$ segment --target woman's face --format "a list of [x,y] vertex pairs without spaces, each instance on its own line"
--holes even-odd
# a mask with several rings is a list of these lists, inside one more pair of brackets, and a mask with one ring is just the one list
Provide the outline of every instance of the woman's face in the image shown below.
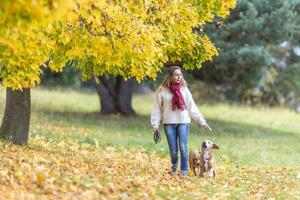
[[176,69],[176,71],[175,69],[173,73],[172,80],[171,78],[172,83],[180,83],[182,80],[182,74],[180,69]]

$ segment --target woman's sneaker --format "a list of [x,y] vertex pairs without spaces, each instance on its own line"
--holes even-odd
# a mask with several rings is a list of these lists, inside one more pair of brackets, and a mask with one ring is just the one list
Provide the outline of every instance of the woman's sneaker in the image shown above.
[[185,170],[181,170],[181,171],[180,175],[183,176],[187,176],[187,171]]
[[175,172],[177,171],[175,167],[175,169],[173,168],[172,168],[170,173],[173,177],[174,176],[178,173]]
[[177,168],[177,166],[172,166],[171,171],[170,175],[171,174],[173,176],[177,175],[176,174]]

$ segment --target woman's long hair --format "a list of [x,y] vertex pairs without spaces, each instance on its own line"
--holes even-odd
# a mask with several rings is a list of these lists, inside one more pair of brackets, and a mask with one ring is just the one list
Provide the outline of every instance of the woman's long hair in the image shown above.
[[[181,68],[178,66],[173,66],[169,67],[168,73],[164,78],[162,82],[156,91],[156,93],[161,91],[163,87],[167,88],[168,89],[170,84],[171,84],[172,79],[174,75],[175,74],[173,74],[175,70],[179,69],[181,72]],[[182,80],[183,86],[187,86],[187,83],[183,77],[182,75]]]
[[[177,66],[171,66],[168,71],[169,72],[164,78],[161,84],[159,85],[167,88],[168,88],[171,83],[172,77],[173,79],[174,74],[173,74],[176,69],[177,71],[177,69],[181,71],[181,68]],[[184,86],[187,86],[187,84],[182,75],[182,82]]]
[[[173,74],[176,69],[179,69],[181,72],[181,68],[177,66],[171,66],[168,71],[169,72],[165,77],[162,82],[159,86],[155,92],[155,95],[158,102],[158,93],[161,92],[163,88],[165,88],[169,90],[169,86],[171,83],[172,79],[174,75],[175,74]],[[187,87],[187,84],[183,77],[183,75],[181,80],[183,85],[183,86]],[[162,101],[159,105],[161,112],[163,109],[163,103]]]

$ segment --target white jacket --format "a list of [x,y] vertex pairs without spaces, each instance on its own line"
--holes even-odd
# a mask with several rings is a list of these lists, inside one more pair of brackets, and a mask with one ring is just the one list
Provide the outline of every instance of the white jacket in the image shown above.
[[191,116],[198,124],[202,125],[206,122],[203,115],[201,113],[197,107],[192,97],[192,95],[188,88],[186,86],[182,86],[180,90],[184,98],[185,103],[186,107],[183,111],[176,108],[175,112],[172,109],[172,99],[173,95],[170,90],[162,86],[156,94],[155,101],[155,102],[152,109],[151,116],[151,125],[155,128],[159,128],[160,122],[162,118],[163,124],[171,124],[190,123],[191,121]]

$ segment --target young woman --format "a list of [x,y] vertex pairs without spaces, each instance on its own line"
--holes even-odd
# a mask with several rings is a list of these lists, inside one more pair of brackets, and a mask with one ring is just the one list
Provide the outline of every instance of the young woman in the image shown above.
[[189,125],[191,121],[191,117],[201,126],[211,131],[211,129],[206,122],[203,116],[197,107],[187,86],[187,84],[183,77],[180,67],[176,66],[172,66],[169,70],[169,74],[165,78],[156,92],[156,97],[154,105],[152,109],[151,116],[151,124],[153,127],[154,131],[159,131],[159,127],[161,119],[162,119],[166,136],[168,143],[172,165],[171,170],[171,174],[175,176],[176,172],[178,163],[178,142],[179,146],[181,158],[181,163],[180,167],[182,176],[186,176],[188,171],[188,153],[187,144],[189,132]]

